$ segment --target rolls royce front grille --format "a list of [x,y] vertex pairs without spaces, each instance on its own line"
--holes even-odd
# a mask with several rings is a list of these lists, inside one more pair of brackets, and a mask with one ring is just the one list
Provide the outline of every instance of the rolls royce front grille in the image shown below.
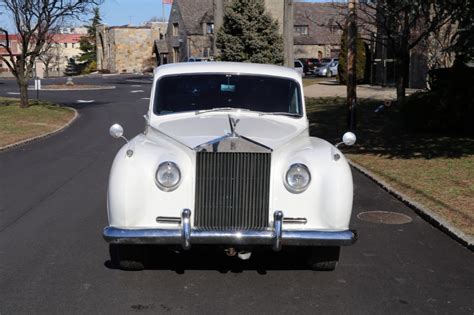
[[196,171],[196,186],[194,220],[194,227],[213,230],[229,229],[234,230],[262,229],[268,228],[271,153],[226,153],[197,152]]

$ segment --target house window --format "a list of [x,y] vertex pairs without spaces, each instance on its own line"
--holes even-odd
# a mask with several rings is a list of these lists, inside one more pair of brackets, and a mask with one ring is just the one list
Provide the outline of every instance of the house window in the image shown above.
[[297,36],[309,35],[308,34],[308,25],[297,25],[294,27],[294,31]]
[[174,47],[173,50],[173,61],[175,62],[179,62],[180,52],[180,51],[179,47]]
[[67,48],[68,47],[67,43],[64,43],[64,48]]
[[214,23],[206,23],[206,34],[214,34]]
[[72,48],[75,48],[75,43],[73,43],[71,44]]
[[179,24],[177,23],[173,23],[172,26],[172,32],[173,36],[179,36]]

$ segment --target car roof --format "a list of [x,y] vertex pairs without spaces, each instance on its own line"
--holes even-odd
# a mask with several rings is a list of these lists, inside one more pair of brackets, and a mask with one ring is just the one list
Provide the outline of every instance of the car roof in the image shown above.
[[263,75],[284,77],[293,79],[301,83],[301,76],[292,68],[273,65],[248,63],[230,62],[203,62],[201,63],[175,63],[163,65],[156,68],[155,74],[155,78],[167,75],[202,73],[227,73],[246,74]]

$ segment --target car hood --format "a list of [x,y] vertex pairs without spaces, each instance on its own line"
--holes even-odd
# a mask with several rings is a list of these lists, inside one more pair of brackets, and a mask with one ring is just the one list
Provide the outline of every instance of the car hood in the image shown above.
[[226,114],[210,115],[203,114],[167,120],[157,123],[154,127],[160,132],[193,149],[198,146],[224,136],[231,132],[231,128],[229,120],[229,116],[234,119],[239,120],[235,128],[237,134],[274,149],[286,143],[307,129],[307,125],[300,122],[303,118],[299,119],[276,116],[250,116]]

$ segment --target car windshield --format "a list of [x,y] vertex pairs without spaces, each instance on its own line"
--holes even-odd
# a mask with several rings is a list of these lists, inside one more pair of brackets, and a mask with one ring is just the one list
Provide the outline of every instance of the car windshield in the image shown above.
[[331,62],[332,60],[333,59],[325,58],[321,60],[321,64],[327,64]]
[[301,116],[302,112],[301,93],[297,82],[290,79],[266,76],[250,75],[216,74],[192,74],[188,75],[177,75],[163,77],[158,81],[154,99],[154,114],[161,115],[190,111],[225,110],[242,109],[266,113],[277,113],[282,115]]

